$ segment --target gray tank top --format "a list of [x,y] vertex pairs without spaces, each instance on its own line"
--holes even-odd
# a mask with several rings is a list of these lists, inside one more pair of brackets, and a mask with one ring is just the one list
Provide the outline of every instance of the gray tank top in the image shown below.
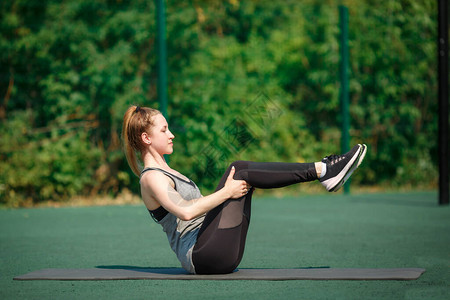
[[[195,269],[192,260],[192,251],[197,239],[197,235],[204,220],[205,214],[189,221],[185,221],[181,220],[169,212],[159,221],[156,222],[161,225],[168,238],[169,243],[172,249],[175,253],[183,268],[190,273],[195,274]],[[177,176],[159,168],[146,168],[141,173],[141,177],[146,171],[155,170],[162,172],[173,180],[175,184],[175,190],[186,200],[198,199],[202,196],[200,191],[193,181],[187,181]]]

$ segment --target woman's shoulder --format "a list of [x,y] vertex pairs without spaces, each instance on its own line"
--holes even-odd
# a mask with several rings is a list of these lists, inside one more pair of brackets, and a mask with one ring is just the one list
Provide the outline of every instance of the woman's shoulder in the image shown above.
[[161,194],[167,189],[167,186],[171,184],[169,179],[163,173],[152,170],[149,170],[141,175],[140,182],[142,199],[146,207],[150,210],[154,210],[161,206],[158,199]]
[[172,186],[173,184],[173,180],[158,169],[154,169],[148,168],[150,169],[143,169],[146,171],[142,173],[140,180],[141,187],[147,188],[151,188],[152,189],[162,185],[163,184],[169,182]]

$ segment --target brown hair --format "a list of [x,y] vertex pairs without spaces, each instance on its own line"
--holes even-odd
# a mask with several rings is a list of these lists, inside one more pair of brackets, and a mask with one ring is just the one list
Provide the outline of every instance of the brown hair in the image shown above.
[[138,164],[136,153],[137,151],[141,151],[145,148],[140,137],[143,132],[148,132],[153,125],[153,117],[162,113],[158,110],[146,107],[130,106],[125,113],[123,120],[122,134],[122,138],[124,145],[124,151],[129,165],[135,175],[140,176],[141,169]]

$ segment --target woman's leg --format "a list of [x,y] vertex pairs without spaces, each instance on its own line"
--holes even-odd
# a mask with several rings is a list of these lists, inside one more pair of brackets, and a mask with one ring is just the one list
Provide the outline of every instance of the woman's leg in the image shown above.
[[[207,213],[203,224],[199,232],[192,256],[197,274],[231,273],[241,261],[243,255],[248,228],[250,221],[252,189],[248,194],[238,199],[230,199]],[[318,175],[321,163],[261,163],[246,161],[237,161],[230,165],[221,179],[217,191],[224,186],[232,165],[236,170],[234,179],[244,180],[253,187],[266,189],[282,187],[297,183],[310,181],[318,179]],[[329,191],[334,191],[342,185],[362,161],[366,151],[366,145],[357,145],[344,155],[334,155],[326,157],[322,161],[325,166],[320,181]]]
[[[252,189],[248,194],[238,199],[229,199],[221,205],[208,212],[199,233],[196,244],[193,251],[193,260],[196,271],[199,274],[230,273],[237,267],[241,260],[243,255],[248,228],[250,220]],[[314,163],[301,164],[295,163],[259,163],[244,161],[237,161],[230,165],[230,166],[222,177],[216,190],[221,189],[225,183],[232,166],[234,166],[236,170],[234,178],[238,180],[244,180],[252,186],[258,188],[275,188],[282,187],[296,183],[317,180],[317,175]]]

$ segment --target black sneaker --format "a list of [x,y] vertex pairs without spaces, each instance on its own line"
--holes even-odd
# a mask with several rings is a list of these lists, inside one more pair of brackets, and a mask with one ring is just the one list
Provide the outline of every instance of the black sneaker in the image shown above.
[[352,170],[354,165],[357,164],[358,158],[361,151],[361,145],[356,145],[348,152],[342,155],[332,155],[326,157],[321,161],[325,163],[327,168],[325,176],[319,179],[323,186],[329,191],[337,191],[336,187],[340,185],[341,186],[345,183],[345,179],[347,174]]
[[349,178],[356,169],[357,168],[359,167],[363,160],[366,154],[367,150],[367,146],[364,144],[358,144],[361,146],[361,150],[356,162],[357,163],[354,163],[350,170],[345,176],[341,182],[334,188],[331,190],[329,191],[335,192],[340,189],[340,188]]

